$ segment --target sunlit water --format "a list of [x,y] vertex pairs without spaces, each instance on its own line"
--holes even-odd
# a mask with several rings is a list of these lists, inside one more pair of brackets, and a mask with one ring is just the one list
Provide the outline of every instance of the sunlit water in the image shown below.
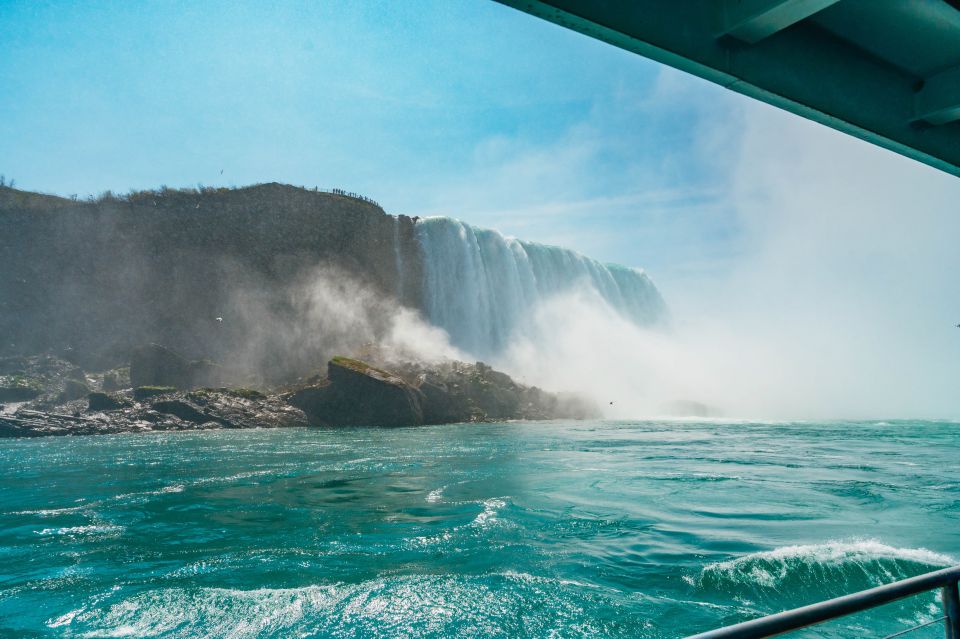
[[[397,429],[232,431],[0,441],[0,636],[19,637],[676,637],[938,568],[960,558],[960,425],[949,423],[643,423],[521,423]],[[938,616],[934,593],[819,628],[815,636],[876,637]],[[911,636],[941,637],[943,630],[935,625]]]

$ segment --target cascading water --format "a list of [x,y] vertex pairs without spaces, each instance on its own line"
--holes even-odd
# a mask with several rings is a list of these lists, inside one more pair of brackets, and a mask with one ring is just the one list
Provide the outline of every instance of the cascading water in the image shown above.
[[415,232],[423,251],[424,274],[424,309],[430,321],[448,332],[454,345],[478,357],[496,355],[539,302],[580,285],[589,285],[613,308],[639,325],[653,325],[665,316],[665,305],[657,289],[643,271],[616,265],[606,265],[571,250],[506,237],[494,230],[477,228],[451,218],[435,217],[418,220]]

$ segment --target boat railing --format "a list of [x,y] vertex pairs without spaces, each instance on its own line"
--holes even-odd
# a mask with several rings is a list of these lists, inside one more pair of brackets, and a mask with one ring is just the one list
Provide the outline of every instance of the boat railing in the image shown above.
[[918,629],[941,622],[945,624],[945,639],[960,639],[960,598],[958,594],[958,582],[960,578],[960,565],[958,565],[832,599],[705,632],[691,636],[686,639],[760,639],[776,636],[874,608],[889,603],[940,588],[943,616],[887,635],[884,639],[901,636]]

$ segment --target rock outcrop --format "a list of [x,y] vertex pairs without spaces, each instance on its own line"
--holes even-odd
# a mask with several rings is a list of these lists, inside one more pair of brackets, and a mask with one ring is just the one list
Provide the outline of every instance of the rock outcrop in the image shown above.
[[288,395],[290,403],[302,409],[312,424],[332,426],[401,426],[524,419],[528,420],[596,417],[599,413],[595,405],[582,398],[558,395],[517,383],[507,375],[481,363],[448,362],[429,365],[412,363],[391,364],[392,371],[353,359],[337,357],[329,362],[327,377]]
[[[421,257],[411,217],[387,215],[378,205],[357,198],[273,183],[235,189],[162,189],[86,201],[42,195],[0,186],[0,357],[53,351],[91,371],[114,367],[127,360],[132,348],[155,341],[193,358],[207,358],[221,362],[246,347],[255,334],[268,352],[277,336],[261,331],[260,318],[247,312],[251,300],[271,296],[272,321],[280,323],[296,310],[282,304],[284,288],[320,264],[344,272],[383,296],[399,297],[409,307],[420,308]],[[401,286],[400,264],[407,276]]]
[[59,403],[86,396],[89,391],[87,378],[83,370],[71,363],[51,355],[24,357],[10,357],[0,358],[0,402],[15,402],[36,401],[50,404]]
[[98,391],[90,394],[88,400],[77,400],[39,411],[35,405],[23,406],[10,413],[0,411],[0,437],[24,437],[111,434],[131,432],[146,432],[240,428],[304,427],[308,421],[302,412],[277,395],[266,395],[246,389],[200,389],[187,392],[170,389],[167,393],[138,399],[128,390],[108,395]]
[[130,383],[135,387],[168,386],[180,389],[188,389],[200,387],[217,387],[227,383],[227,375],[221,366],[209,360],[199,360],[189,361],[179,354],[161,345],[153,343],[135,348],[130,358],[129,375]]
[[398,376],[360,361],[344,357],[335,357],[328,364],[327,378],[323,383],[305,388],[292,394],[289,399],[290,403],[304,411],[312,423],[337,426],[404,426],[424,424],[423,395],[418,390]]
[[334,357],[328,364],[326,374],[293,388],[280,388],[268,393],[246,388],[195,388],[192,364],[166,348],[155,344],[139,349],[130,366],[129,382],[151,382],[155,384],[110,390],[118,381],[127,379],[124,368],[90,376],[69,363],[52,356],[0,359],[0,390],[9,388],[6,404],[0,404],[0,437],[103,434],[155,431],[300,426],[363,426],[394,427],[444,423],[596,417],[597,408],[583,399],[558,395],[517,383],[507,375],[479,362],[472,364],[462,362],[373,364],[345,357]]

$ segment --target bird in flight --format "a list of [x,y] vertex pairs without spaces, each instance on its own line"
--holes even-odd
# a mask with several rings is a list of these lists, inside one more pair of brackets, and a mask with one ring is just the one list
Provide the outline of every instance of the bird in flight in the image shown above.
[[221,317],[216,317],[215,319],[218,323],[222,323],[223,322],[223,318]]

